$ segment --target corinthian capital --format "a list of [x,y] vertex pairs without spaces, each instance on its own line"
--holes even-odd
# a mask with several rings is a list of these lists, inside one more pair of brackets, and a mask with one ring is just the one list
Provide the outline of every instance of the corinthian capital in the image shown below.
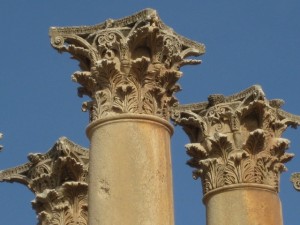
[[186,145],[187,153],[191,158],[187,163],[194,168],[194,178],[201,178],[203,186],[203,190],[205,194],[216,189],[232,185],[243,184],[257,184],[264,185],[278,192],[279,179],[280,173],[286,170],[285,163],[292,159],[294,155],[286,152],[290,141],[280,136],[288,126],[295,127],[300,124],[300,117],[288,113],[279,108],[283,105],[283,100],[267,100],[260,86],[254,86],[235,95],[227,97],[220,95],[212,95],[208,97],[208,102],[186,105],[181,105],[173,109],[172,117],[176,124],[181,125],[190,138],[191,143]]
[[81,71],[75,72],[72,76],[72,80],[82,85],[79,88],[79,96],[85,95],[89,96],[92,100],[83,104],[83,111],[90,111],[90,119],[91,121],[111,115],[125,113],[152,114],[167,119],[169,118],[169,108],[174,106],[178,102],[173,94],[181,89],[176,83],[182,74],[179,70],[181,66],[198,64],[202,61],[186,58],[192,56],[198,56],[204,53],[205,49],[204,45],[189,40],[177,34],[170,28],[161,21],[155,10],[147,9],[131,16],[116,20],[109,19],[103,23],[92,26],[70,27],[50,27],[51,45],[60,52],[69,52],[75,59],[79,60]]
[[88,187],[87,183],[88,165],[89,154],[87,149],[77,145],[63,137],[59,139],[51,149],[45,154],[36,153],[28,156],[29,162],[19,166],[5,170],[0,171],[0,182],[16,182],[26,185],[36,196],[35,200],[31,203],[36,211],[40,225],[48,224],[59,225],[74,224],[87,225],[87,191]]

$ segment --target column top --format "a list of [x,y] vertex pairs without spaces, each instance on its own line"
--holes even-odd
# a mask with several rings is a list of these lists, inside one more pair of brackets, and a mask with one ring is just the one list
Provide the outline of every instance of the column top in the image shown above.
[[248,109],[250,105],[259,104],[263,105],[276,113],[279,117],[291,126],[295,128],[300,124],[300,116],[286,112],[280,108],[284,105],[284,100],[280,99],[273,99],[269,100],[265,97],[265,93],[260,85],[254,85],[242,91],[229,96],[225,96],[222,94],[213,94],[208,96],[208,101],[201,102],[197,103],[187,104],[181,104],[171,109],[173,114],[172,118],[176,120],[180,113],[188,112],[187,113],[192,112],[202,116],[206,115],[210,111],[218,109],[227,105],[231,108],[237,111],[242,111],[243,108],[248,107]]
[[[95,25],[87,26],[81,26],[59,27],[50,27],[49,31],[49,35],[51,38],[51,43],[54,48],[58,48],[63,47],[64,41],[72,41],[68,40],[61,39],[58,37],[68,37],[68,35],[79,35],[77,36],[85,35],[89,35],[107,29],[123,29],[125,32],[123,33],[128,33],[127,37],[131,37],[132,33],[136,30],[142,26],[147,25],[147,23],[156,23],[160,29],[175,36],[182,41],[185,47],[192,48],[196,51],[195,54],[205,54],[205,45],[191,40],[184,37],[178,34],[171,28],[164,24],[160,18],[156,10],[148,8],[129,16],[119,19],[108,19],[101,23]],[[126,32],[127,31],[131,31],[131,33]]]
[[25,185],[35,194],[35,198],[32,202],[32,206],[36,213],[39,224],[61,224],[61,220],[65,222],[62,224],[78,224],[87,225],[87,196],[88,186],[87,182],[88,172],[89,153],[88,149],[82,147],[62,136],[47,153],[41,153],[29,154],[28,157],[29,162],[16,167],[0,171],[0,182],[16,182]]
[[219,94],[210,95],[207,102],[183,105],[173,108],[172,114],[172,118],[177,124],[181,125],[189,137],[191,143],[186,145],[187,153],[191,158],[187,163],[195,169],[193,173],[195,179],[201,178],[203,186],[203,190],[204,194],[212,193],[213,191],[232,187],[238,185],[252,185],[264,186],[275,191],[279,191],[279,179],[280,173],[286,170],[285,163],[292,159],[294,154],[285,152],[289,146],[289,140],[282,138],[282,134],[288,126],[295,128],[300,125],[300,117],[289,113],[281,109],[284,101],[280,99],[267,100],[262,89],[258,84],[238,93],[227,97],[223,95]]
[[205,45],[188,39],[174,32],[174,30],[163,23],[154,9],[146,9],[133,15],[120,19],[109,19],[102,23],[92,26],[58,27],[51,27],[49,32],[52,46],[60,52],[69,52],[75,59],[79,60],[81,70],[74,73],[71,78],[82,86],[78,88],[79,96],[88,95],[93,101],[83,103],[83,111],[90,111],[90,120],[92,121],[112,115],[125,113],[148,114],[158,116],[165,119],[169,119],[169,108],[178,104],[174,94],[181,89],[176,83],[183,74],[179,71],[181,66],[201,64],[201,61],[190,57],[200,56],[205,53]]
[[89,154],[88,149],[82,147],[69,140],[65,137],[60,137],[48,152],[44,153],[29,153],[28,158],[29,162],[15,167],[4,170],[0,170],[0,182],[15,182],[20,183],[28,187],[34,194],[39,194],[43,192],[47,189],[54,189],[62,185],[65,181],[78,182],[87,182]]

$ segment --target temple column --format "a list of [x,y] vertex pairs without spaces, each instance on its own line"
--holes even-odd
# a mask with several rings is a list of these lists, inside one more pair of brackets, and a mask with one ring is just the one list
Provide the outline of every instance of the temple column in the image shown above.
[[123,115],[105,120],[100,120],[89,125],[88,130],[88,134],[91,144],[89,187],[89,218],[90,224],[117,224],[123,221],[123,224],[174,224],[173,217],[173,203],[171,158],[170,153],[170,136],[172,133],[172,128],[166,121],[152,116],[144,115]]
[[90,140],[90,149],[88,203],[89,211],[88,220],[89,225],[110,225],[114,224],[131,225],[174,225],[171,158],[170,151],[170,139],[173,129],[169,122],[169,110],[178,103],[173,94],[178,91],[179,87],[176,83],[181,76],[180,67],[187,64],[199,64],[200,60],[184,59],[190,56],[197,56],[204,53],[204,46],[179,36],[162,22],[155,11],[151,9],[147,9],[132,16],[117,20],[110,19],[103,23],[93,26],[57,28],[50,28],[51,42],[54,48],[71,53],[75,59],[79,60],[82,71],[75,72],[72,77],[74,81],[80,83],[79,96],[86,95],[92,100],[83,104],[83,110],[90,113],[90,123],[87,128],[87,135]]
[[195,169],[193,173],[195,179],[200,178],[203,186],[203,201],[206,207],[206,213],[207,225],[260,225],[283,225],[281,205],[278,195],[280,173],[286,170],[284,163],[288,162],[294,155],[286,152],[290,142],[281,136],[284,130],[289,126],[295,127],[300,124],[300,117],[292,115],[280,109],[283,100],[267,100],[260,86],[254,86],[242,92],[228,97],[221,95],[210,95],[207,102],[179,106],[174,108],[172,117],[177,124],[181,125],[190,138],[191,143],[186,145],[187,153],[191,158],[187,163]]

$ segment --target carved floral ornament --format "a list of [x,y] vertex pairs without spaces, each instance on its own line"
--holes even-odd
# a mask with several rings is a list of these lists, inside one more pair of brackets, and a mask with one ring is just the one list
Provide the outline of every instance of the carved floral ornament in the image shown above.
[[134,15],[116,20],[109,19],[103,23],[93,26],[71,27],[50,27],[51,45],[60,52],[69,52],[73,58],[78,60],[81,70],[74,73],[71,78],[82,86],[78,88],[79,96],[87,95],[91,98],[90,102],[83,103],[83,111],[90,111],[90,121],[121,113],[131,113],[155,115],[165,119],[169,118],[169,109],[178,103],[173,94],[181,89],[176,83],[182,74],[179,70],[183,65],[192,65],[201,63],[201,60],[185,59],[191,56],[198,56],[205,53],[204,45],[189,40],[177,34],[161,21],[155,10],[147,9]]
[[283,102],[282,100],[267,100],[260,86],[254,86],[242,92],[228,97],[221,95],[210,95],[207,102],[195,104],[183,105],[173,108],[172,117],[176,124],[181,125],[190,138],[191,143],[186,145],[187,153],[191,158],[187,163],[195,169],[193,173],[194,178],[201,178],[203,187],[204,194],[216,189],[238,184],[259,184],[264,185],[278,192],[280,173],[286,170],[284,164],[293,158],[294,154],[286,153],[290,141],[280,136],[288,126],[295,128],[300,124],[300,117],[288,113],[280,109]]
[[293,173],[291,177],[291,181],[293,184],[294,188],[298,191],[300,191],[300,173]]
[[26,185],[36,196],[35,200],[31,202],[38,216],[39,225],[53,225],[70,224],[87,225],[87,194],[88,186],[87,182],[88,166],[89,153],[87,149],[75,144],[64,137],[59,139],[51,149],[46,154],[29,154],[28,158],[29,162],[20,166],[2,171],[0,171],[0,182],[16,182]]

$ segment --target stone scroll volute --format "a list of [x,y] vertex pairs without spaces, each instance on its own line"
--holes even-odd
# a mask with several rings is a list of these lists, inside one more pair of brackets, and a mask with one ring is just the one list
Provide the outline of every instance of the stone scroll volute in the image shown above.
[[300,124],[300,117],[288,113],[279,108],[283,105],[283,101],[278,99],[272,100],[267,100],[260,86],[254,86],[242,92],[228,97],[221,95],[210,95],[207,102],[195,104],[183,105],[174,108],[172,117],[176,124],[181,125],[190,138],[191,143],[186,145],[187,153],[191,158],[187,163],[195,169],[193,173],[194,178],[201,178],[203,187],[204,195],[214,190],[232,185],[245,184],[255,184],[264,185],[273,190],[278,192],[279,186],[280,173],[286,170],[285,163],[292,159],[294,154],[285,152],[289,146],[289,140],[282,138],[282,134],[288,126],[295,127]]
[[179,70],[181,66],[199,64],[201,60],[187,59],[191,56],[199,56],[205,52],[204,45],[189,40],[177,34],[162,22],[155,10],[147,9],[134,15],[116,20],[110,19],[101,24],[93,26],[71,27],[50,27],[51,45],[60,52],[68,52],[80,62],[81,71],[75,72],[72,76],[73,81],[81,85],[78,89],[79,96],[88,95],[92,100],[83,104],[82,111],[89,111],[91,121],[117,114],[126,113],[146,114],[155,115],[165,119],[169,118],[169,109],[178,103],[173,94],[181,89],[176,83],[182,74]]

